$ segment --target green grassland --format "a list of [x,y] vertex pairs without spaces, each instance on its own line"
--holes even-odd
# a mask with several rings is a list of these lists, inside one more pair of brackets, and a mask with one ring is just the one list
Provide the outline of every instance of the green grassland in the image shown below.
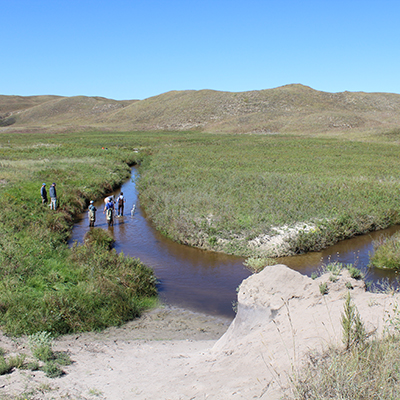
[[[152,270],[136,259],[123,256],[101,245],[106,240],[90,241],[91,245],[79,246],[69,249],[66,243],[75,215],[86,207],[90,199],[99,198],[118,186],[130,175],[130,164],[141,161],[142,154],[137,153],[114,135],[112,141],[104,141],[104,135],[59,135],[49,136],[19,134],[18,136],[1,136],[0,187],[0,199],[2,206],[0,221],[0,265],[2,278],[0,282],[0,325],[4,332],[17,335],[41,331],[61,333],[101,329],[111,325],[118,325],[136,316],[156,302],[156,280]],[[42,182],[56,182],[60,208],[55,212],[42,205],[39,190]],[[102,150],[103,146],[109,146],[109,150]]]
[[[154,302],[156,294],[154,273],[138,260],[125,257],[96,244],[68,248],[66,243],[75,215],[86,208],[90,199],[100,198],[122,183],[128,177],[131,164],[140,164],[139,188],[141,203],[149,217],[160,231],[181,243],[235,254],[255,256],[260,249],[248,247],[248,241],[262,235],[276,233],[276,227],[313,224],[314,228],[291,239],[287,245],[294,253],[320,248],[341,239],[399,222],[400,163],[398,157],[397,135],[392,132],[370,142],[288,135],[256,135],[209,134],[192,132],[142,132],[14,133],[6,130],[0,134],[0,201],[3,206],[0,221],[0,261],[2,277],[0,284],[0,327],[10,334],[30,333],[43,330],[59,333],[97,329],[120,324],[134,317]],[[39,194],[42,182],[56,182],[60,205],[56,213],[43,206]]]
[[347,237],[377,229],[384,228],[399,221],[400,166],[397,146],[390,143],[370,143],[324,138],[300,138],[295,136],[233,135],[203,135],[184,135],[173,145],[165,145],[142,170],[139,186],[140,194],[148,215],[155,223],[158,228],[175,240],[187,244],[247,256],[258,250],[247,246],[250,240],[266,234],[274,235],[278,227],[312,224],[315,228],[308,232],[302,230],[299,236],[290,241],[288,250],[295,253],[319,249]]

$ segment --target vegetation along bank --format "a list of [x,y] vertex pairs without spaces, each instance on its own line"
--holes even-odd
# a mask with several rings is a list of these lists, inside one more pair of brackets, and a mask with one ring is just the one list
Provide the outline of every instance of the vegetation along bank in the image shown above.
[[193,135],[184,136],[174,143],[166,141],[165,146],[152,156],[141,171],[141,178],[138,183],[140,196],[148,215],[160,230],[173,239],[185,244],[245,256],[259,257],[295,254],[321,249],[340,240],[370,231],[385,228],[399,222],[400,192],[398,146],[392,142],[365,142],[331,138],[308,138],[285,135]]
[[[0,324],[5,333],[16,334],[44,331],[59,333],[98,329],[127,321],[155,302],[156,296],[155,278],[151,270],[137,260],[119,255],[101,244],[108,241],[99,232],[91,245],[68,248],[66,243],[75,215],[87,207],[89,200],[104,196],[129,176],[129,165],[140,163],[140,177],[138,184],[141,202],[148,216],[160,231],[179,242],[197,247],[246,256],[272,256],[316,250],[347,237],[399,223],[399,180],[400,166],[396,139],[389,135],[368,142],[335,138],[282,135],[239,135],[186,132],[134,132],[24,133],[14,134],[4,132],[0,134],[1,166],[0,198],[4,208],[0,220],[1,240]],[[40,189],[42,182],[56,182],[60,208],[54,213],[41,204]],[[272,240],[285,232],[280,243]]]
[[[69,249],[67,242],[74,216],[86,208],[90,199],[100,198],[121,184],[130,174],[130,165],[141,162],[141,155],[130,146],[118,140],[105,142],[105,135],[60,135],[21,134],[12,137],[1,136],[1,175],[0,198],[3,206],[0,221],[0,266],[1,270],[0,291],[0,326],[5,333],[16,335],[45,331],[55,334],[101,329],[111,325],[118,325],[135,317],[143,310],[155,304],[157,299],[156,280],[152,270],[136,259],[125,256],[109,249],[110,241],[106,231],[95,228],[87,244]],[[57,211],[50,210],[48,206],[41,204],[40,189],[42,182],[56,182],[59,205]],[[108,150],[102,148],[108,146]]]

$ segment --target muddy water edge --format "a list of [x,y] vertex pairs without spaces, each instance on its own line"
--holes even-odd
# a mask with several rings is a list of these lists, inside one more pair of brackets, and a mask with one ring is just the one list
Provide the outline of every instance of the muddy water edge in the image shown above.
[[[131,178],[124,183],[121,188],[112,194],[116,199],[122,191],[126,200],[124,212],[124,216],[115,218],[114,227],[108,227],[103,213],[104,203],[102,199],[94,204],[98,208],[96,227],[110,230],[114,237],[116,251],[139,259],[147,265],[153,268],[159,282],[159,292],[161,301],[171,305],[216,316],[233,318],[237,286],[251,273],[243,266],[244,258],[202,250],[178,244],[160,234],[147,219],[140,205],[135,183],[138,173],[137,169],[133,167]],[[375,283],[384,280],[390,283],[396,281],[397,272],[368,268],[369,256],[373,249],[372,242],[382,235],[389,236],[399,230],[400,226],[395,226],[383,231],[376,232],[346,240],[320,252],[315,252],[293,257],[285,257],[277,259],[277,263],[282,263],[308,276],[318,271],[323,264],[335,261],[353,264],[364,272],[367,281]],[[84,234],[90,229],[86,211],[79,216],[72,232],[70,244],[76,241],[82,243]],[[131,215],[133,203],[137,207]]]

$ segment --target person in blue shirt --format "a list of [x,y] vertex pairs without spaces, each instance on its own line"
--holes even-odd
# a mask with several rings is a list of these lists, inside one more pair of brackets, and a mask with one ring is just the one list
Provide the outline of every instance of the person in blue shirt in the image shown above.
[[56,210],[57,206],[57,198],[56,187],[56,183],[54,183],[50,186],[49,193],[51,201],[50,205],[50,209],[52,209]]
[[113,224],[113,217],[115,209],[115,207],[111,197],[110,197],[104,208],[103,214],[104,212],[106,215],[106,219],[109,226],[112,226]]

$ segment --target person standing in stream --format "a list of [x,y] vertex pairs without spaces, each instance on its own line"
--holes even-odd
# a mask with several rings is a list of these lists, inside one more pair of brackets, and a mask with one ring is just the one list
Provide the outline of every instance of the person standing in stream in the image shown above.
[[108,224],[108,226],[113,226],[113,219],[114,215],[113,215],[115,208],[114,204],[112,200],[112,197],[110,197],[106,205],[105,205],[103,213],[107,214],[106,215],[106,219]]
[[94,227],[95,222],[96,218],[96,213],[97,209],[94,205],[94,203],[92,199],[88,208],[89,223],[89,227]]
[[118,214],[119,218],[121,216],[123,216],[124,208],[125,199],[123,195],[123,192],[121,192],[117,200]]

